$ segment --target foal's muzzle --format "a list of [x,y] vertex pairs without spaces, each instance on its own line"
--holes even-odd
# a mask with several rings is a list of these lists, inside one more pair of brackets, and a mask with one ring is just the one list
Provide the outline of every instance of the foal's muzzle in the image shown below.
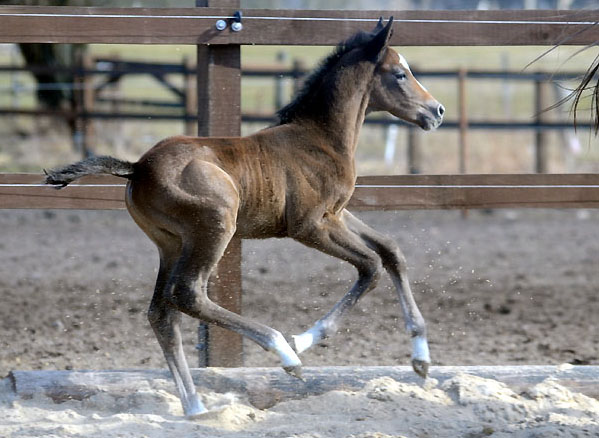
[[436,129],[441,125],[445,111],[445,109],[443,105],[436,101],[434,101],[424,107],[422,111],[419,114],[418,119],[418,123],[422,129],[427,131]]

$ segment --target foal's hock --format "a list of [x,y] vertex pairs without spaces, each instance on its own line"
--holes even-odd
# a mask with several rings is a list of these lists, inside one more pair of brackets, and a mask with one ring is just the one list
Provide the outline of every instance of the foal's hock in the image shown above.
[[[289,105],[278,111],[279,123],[247,137],[217,138],[172,137],[159,142],[134,164],[110,157],[95,157],[48,172],[46,182],[61,187],[84,175],[102,173],[114,174],[128,179],[126,201],[130,215],[156,245],[160,255],[160,267],[148,316],[175,381],[186,416],[206,411],[196,392],[182,348],[180,326],[182,313],[239,333],[278,355],[285,370],[294,376],[301,377],[301,363],[298,355],[337,330],[343,316],[365,294],[374,288],[383,270],[389,273],[397,290],[407,330],[412,340],[412,365],[418,375],[426,376],[430,361],[424,320],[413,298],[406,274],[406,261],[396,243],[370,228],[345,209],[353,192],[356,178],[354,157],[360,128],[367,112],[385,111],[427,130],[434,129],[441,123],[444,109],[413,76],[405,59],[388,46],[393,21],[392,17],[385,26],[381,20],[371,33],[360,32],[340,44],[307,79],[303,88]],[[207,297],[208,278],[234,235],[245,238],[290,237],[308,246],[351,263],[358,271],[358,280],[332,309],[305,332],[293,337],[293,346],[276,330],[223,309]]]

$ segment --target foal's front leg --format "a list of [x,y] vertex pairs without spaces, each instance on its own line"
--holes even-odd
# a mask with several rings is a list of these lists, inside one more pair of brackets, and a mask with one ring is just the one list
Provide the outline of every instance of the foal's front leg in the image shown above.
[[360,237],[348,229],[340,217],[331,215],[323,218],[309,227],[305,227],[300,234],[291,236],[296,240],[306,245],[319,250],[327,254],[351,263],[358,270],[358,278],[355,284],[329,312],[304,333],[293,337],[295,350],[300,353],[306,350],[315,344],[335,333],[342,318],[355,304],[362,296],[374,288],[382,270],[381,260],[363,241]]
[[430,357],[426,333],[426,325],[412,294],[407,275],[406,260],[395,241],[372,229],[346,210],[344,210],[343,219],[347,226],[380,256],[385,268],[389,273],[396,288],[401,306],[406,328],[411,337],[412,343],[412,365],[416,373],[425,378],[430,364]]

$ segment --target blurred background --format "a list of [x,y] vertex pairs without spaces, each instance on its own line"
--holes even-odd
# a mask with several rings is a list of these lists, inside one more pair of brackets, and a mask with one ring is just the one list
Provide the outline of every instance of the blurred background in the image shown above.
[[[566,97],[596,56],[596,48],[579,53],[581,47],[561,46],[534,62],[548,47],[511,47],[398,47],[420,80],[447,109],[445,124],[437,132],[425,133],[401,123],[389,116],[372,115],[363,130],[357,157],[359,174],[446,173],[595,172],[599,170],[599,149],[591,145],[596,142],[585,125],[591,115],[583,109],[578,116],[581,127],[574,133],[569,103],[546,112],[542,111]],[[3,140],[0,150],[0,172],[33,172],[91,154],[113,154],[133,161],[159,140],[170,135],[195,134],[195,46],[130,45],[2,44],[0,48],[0,134]],[[243,133],[248,134],[272,123],[276,109],[287,103],[302,81],[302,77],[329,51],[330,47],[309,47],[243,46],[242,51],[242,91]],[[349,9],[393,10],[414,9],[578,9],[582,11],[597,7],[596,0],[331,0],[325,3],[313,0],[242,1],[242,8]],[[194,7],[195,1],[106,1],[98,0],[12,1],[0,0],[0,4],[117,7]],[[540,147],[545,151],[541,158],[537,153]]]

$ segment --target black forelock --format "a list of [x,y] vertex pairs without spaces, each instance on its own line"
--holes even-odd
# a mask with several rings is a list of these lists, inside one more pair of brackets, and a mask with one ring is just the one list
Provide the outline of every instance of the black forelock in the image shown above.
[[362,46],[372,39],[374,33],[359,31],[348,39],[338,44],[332,53],[322,60],[316,69],[306,78],[302,87],[289,104],[277,111],[278,121],[277,125],[282,125],[290,122],[306,107],[309,102],[311,97],[317,92],[321,85],[325,76],[334,69],[338,62],[342,57],[356,48]]

